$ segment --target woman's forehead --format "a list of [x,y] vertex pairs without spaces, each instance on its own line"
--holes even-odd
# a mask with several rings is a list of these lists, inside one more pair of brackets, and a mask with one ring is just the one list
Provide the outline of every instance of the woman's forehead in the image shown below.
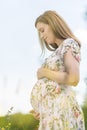
[[46,27],[48,25],[42,22],[38,22],[36,28],[39,30],[42,28]]

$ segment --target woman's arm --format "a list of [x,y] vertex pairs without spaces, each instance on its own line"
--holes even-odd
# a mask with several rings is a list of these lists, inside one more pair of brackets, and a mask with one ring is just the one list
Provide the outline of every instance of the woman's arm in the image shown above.
[[46,77],[47,78],[54,81],[58,82],[60,84],[64,84],[68,85],[75,86],[78,84],[79,80],[79,65],[78,61],[74,58],[72,54],[71,49],[67,50],[69,51],[64,55],[64,63],[66,71],[67,72],[53,71],[46,68],[42,68],[38,69],[37,75],[38,79]]

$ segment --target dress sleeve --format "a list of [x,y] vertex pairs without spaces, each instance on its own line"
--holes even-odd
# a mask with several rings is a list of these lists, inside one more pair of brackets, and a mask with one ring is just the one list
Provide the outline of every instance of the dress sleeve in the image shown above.
[[70,48],[71,48],[72,54],[79,63],[81,59],[80,47],[78,43],[73,39],[69,39],[67,40],[62,44],[61,53],[62,59],[66,53],[67,53]]

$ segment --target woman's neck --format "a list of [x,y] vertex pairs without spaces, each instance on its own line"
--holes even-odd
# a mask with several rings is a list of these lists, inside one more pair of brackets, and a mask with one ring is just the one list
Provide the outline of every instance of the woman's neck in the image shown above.
[[56,39],[55,43],[59,46],[64,40],[65,39]]

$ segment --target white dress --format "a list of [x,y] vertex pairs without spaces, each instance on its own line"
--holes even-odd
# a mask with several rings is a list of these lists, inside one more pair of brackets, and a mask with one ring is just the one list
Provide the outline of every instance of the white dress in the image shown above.
[[[74,91],[72,90],[72,86],[67,86],[63,84],[58,84],[58,83],[53,81],[46,78],[44,78],[39,80],[38,80],[36,84],[34,86],[31,92],[31,94],[30,101],[33,108],[37,113],[40,113],[40,121],[38,130],[85,130],[84,122],[84,118],[83,113],[81,108],[78,104],[76,100],[76,96]],[[80,48],[77,42],[71,38],[67,38],[69,39],[64,40],[56,50],[45,60],[44,64],[41,65],[44,67],[46,67],[52,70],[61,71],[65,71],[64,63],[64,59],[63,59],[65,52],[66,54],[70,47],[72,51],[72,54],[76,59],[79,63],[80,61]]]

